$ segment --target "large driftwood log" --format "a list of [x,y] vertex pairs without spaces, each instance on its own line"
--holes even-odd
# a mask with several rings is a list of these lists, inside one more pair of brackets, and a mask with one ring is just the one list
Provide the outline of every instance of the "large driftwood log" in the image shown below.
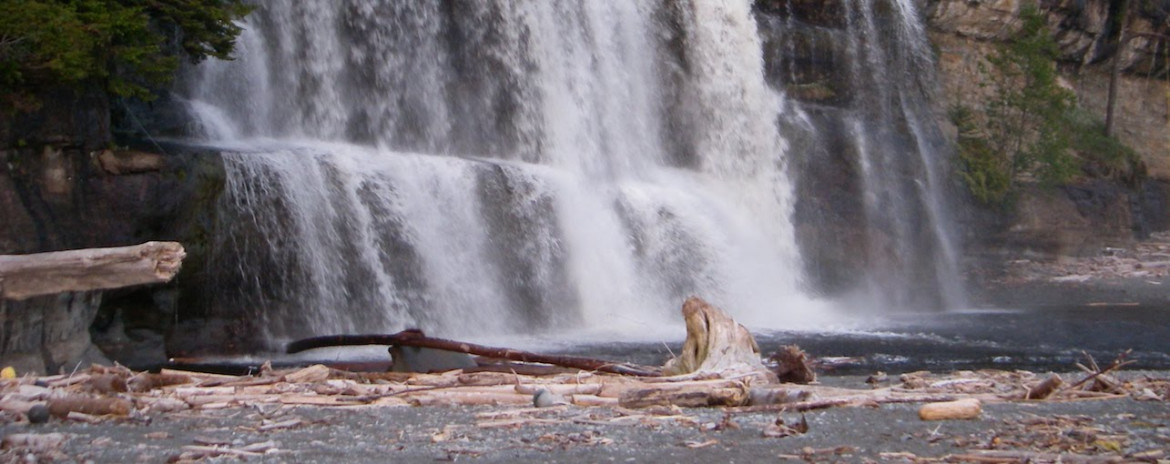
[[289,353],[295,353],[315,348],[335,346],[364,345],[387,345],[430,348],[493,358],[504,359],[520,362],[540,363],[584,370],[636,376],[660,376],[659,372],[654,368],[581,357],[546,355],[505,348],[492,347],[457,341],[428,337],[419,330],[406,330],[396,334],[350,335],[325,336],[299,340],[289,344],[285,350]]
[[665,375],[679,375],[700,372],[722,373],[731,372],[758,372],[766,378],[775,381],[775,376],[762,363],[758,345],[748,330],[721,310],[696,297],[691,297],[684,302],[682,310],[686,326],[687,336],[680,356],[668,361],[664,369]]
[[742,406],[748,403],[749,397],[747,388],[742,385],[736,386],[715,387],[701,385],[691,386],[684,388],[662,388],[658,387],[634,389],[630,389],[622,393],[619,399],[619,406],[634,409],[655,406],[704,407],[726,406],[731,407]]
[[27,299],[34,296],[79,291],[110,289],[142,284],[167,282],[173,278],[178,271],[185,254],[183,247],[177,242],[149,242],[135,246],[72,250],[25,255],[0,255],[0,298],[15,300]]

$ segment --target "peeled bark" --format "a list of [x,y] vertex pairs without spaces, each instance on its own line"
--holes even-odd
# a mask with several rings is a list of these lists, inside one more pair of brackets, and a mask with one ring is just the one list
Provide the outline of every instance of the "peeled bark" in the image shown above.
[[78,291],[110,289],[143,284],[168,282],[178,273],[185,254],[182,245],[176,242],[149,242],[135,246],[71,250],[25,255],[0,255],[0,299],[21,300],[36,296]]

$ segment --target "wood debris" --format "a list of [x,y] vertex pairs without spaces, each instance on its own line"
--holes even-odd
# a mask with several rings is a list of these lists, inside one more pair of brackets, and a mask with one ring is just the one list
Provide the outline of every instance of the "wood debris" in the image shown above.
[[816,381],[816,375],[812,368],[809,356],[797,346],[793,345],[786,345],[781,347],[768,358],[776,364],[775,372],[780,382],[803,384],[808,384]]
[[188,445],[182,447],[182,453],[167,460],[168,463],[184,463],[197,462],[212,458],[224,456],[241,458],[265,456],[279,452],[276,443],[272,441],[265,441],[238,447],[233,447],[228,444],[221,443]]
[[953,401],[929,403],[922,406],[918,412],[920,418],[926,421],[945,420],[974,419],[979,417],[982,412],[982,404],[979,399],[973,398],[965,398]]

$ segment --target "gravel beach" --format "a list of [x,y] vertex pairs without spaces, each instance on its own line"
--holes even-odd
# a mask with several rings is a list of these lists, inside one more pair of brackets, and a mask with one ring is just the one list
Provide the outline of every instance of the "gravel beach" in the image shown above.
[[[1166,462],[1170,441],[1170,403],[1127,399],[987,403],[979,419],[925,422],[917,417],[918,404],[835,408],[798,413],[776,412],[739,413],[716,408],[654,408],[634,411],[617,408],[558,407],[542,409],[515,407],[319,407],[264,405],[201,411],[180,411],[90,423],[53,419],[44,424],[10,423],[0,426],[0,435],[29,434],[43,435],[60,434],[63,444],[46,450],[10,449],[0,451],[0,462],[186,462],[194,455],[201,461],[298,462],[614,462],[766,462],[786,459],[813,462],[889,461],[894,462],[1023,462],[1031,455],[1032,462]],[[861,376],[824,379],[836,385],[867,389]],[[1170,379],[1166,372],[1130,372],[1125,376]]]

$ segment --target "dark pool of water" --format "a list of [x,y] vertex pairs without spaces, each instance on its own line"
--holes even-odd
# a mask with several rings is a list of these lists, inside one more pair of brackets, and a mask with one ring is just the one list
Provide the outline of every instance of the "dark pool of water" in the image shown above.
[[[1126,351],[1125,359],[1135,362],[1126,369],[1170,370],[1170,307],[1130,306],[1111,306],[1010,310],[989,310],[909,313],[885,316],[861,329],[844,331],[755,333],[761,349],[767,355],[783,345],[796,344],[817,360],[821,374],[862,375],[881,371],[893,374],[920,370],[943,371],[990,368],[1008,370],[1021,369],[1035,371],[1074,371],[1078,362],[1086,364],[1086,353],[1103,366]],[[540,351],[593,357],[647,365],[660,365],[681,348],[682,341],[664,343],[588,343],[564,345],[560,348]],[[248,358],[224,359],[200,363],[196,368],[231,373],[245,373],[256,370],[266,359],[278,367],[310,363],[311,358],[259,354]],[[374,361],[370,369],[385,364],[382,348],[332,352],[324,360],[331,362]]]
[[[921,370],[944,371],[985,368],[1065,371],[1076,370],[1075,362],[1085,363],[1085,354],[1092,355],[1102,366],[1131,349],[1125,359],[1135,361],[1128,369],[1170,369],[1170,308],[1139,306],[1113,306],[1012,310],[991,310],[913,313],[885,317],[863,330],[839,332],[780,332],[756,334],[761,350],[767,355],[782,345],[796,344],[821,362],[822,373],[867,374],[877,371],[897,373]],[[576,351],[633,363],[659,364],[682,344],[615,344],[580,346]]]

